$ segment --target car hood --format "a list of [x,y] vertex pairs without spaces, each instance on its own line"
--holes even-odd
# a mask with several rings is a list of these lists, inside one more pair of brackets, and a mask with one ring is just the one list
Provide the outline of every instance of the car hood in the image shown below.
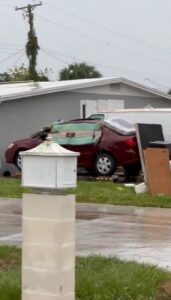
[[33,138],[27,138],[25,139],[21,139],[13,142],[13,144],[27,143],[31,143],[42,142],[42,140],[41,139]]

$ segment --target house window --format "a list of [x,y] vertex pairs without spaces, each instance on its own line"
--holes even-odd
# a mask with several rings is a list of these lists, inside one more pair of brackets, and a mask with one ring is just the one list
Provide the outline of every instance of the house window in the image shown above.
[[80,103],[80,117],[82,118],[86,118],[95,113],[106,112],[113,111],[117,109],[124,109],[124,100],[104,99],[99,99],[97,100],[81,100]]
[[112,111],[118,109],[124,109],[124,100],[118,100],[108,99],[104,100],[100,99],[98,101],[98,112],[103,111]]

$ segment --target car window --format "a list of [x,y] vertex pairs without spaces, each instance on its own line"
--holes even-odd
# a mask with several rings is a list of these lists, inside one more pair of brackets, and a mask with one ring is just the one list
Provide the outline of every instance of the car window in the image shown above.
[[93,114],[89,116],[88,119],[99,120],[104,120],[105,119],[105,115],[103,114]]

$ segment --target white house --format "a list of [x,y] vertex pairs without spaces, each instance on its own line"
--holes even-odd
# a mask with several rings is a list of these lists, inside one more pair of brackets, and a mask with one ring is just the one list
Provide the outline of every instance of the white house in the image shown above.
[[4,84],[0,84],[0,145],[1,169],[1,174],[9,170],[15,171],[15,168],[5,162],[4,152],[9,144],[15,140],[24,138],[48,124],[59,119],[66,120],[83,117],[85,117],[100,110],[107,110],[119,108],[142,108],[146,107],[163,108],[171,108],[171,96],[166,92],[149,85],[140,83],[123,78],[99,78],[97,79],[89,79],[66,81],[42,82],[35,82]]

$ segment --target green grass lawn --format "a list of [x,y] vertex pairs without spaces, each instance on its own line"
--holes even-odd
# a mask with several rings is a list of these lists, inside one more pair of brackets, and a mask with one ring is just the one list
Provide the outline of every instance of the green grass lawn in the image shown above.
[[[117,184],[112,182],[104,181],[78,181],[78,185],[76,189],[71,189],[67,190],[67,193],[76,193],[76,202],[81,202],[105,204],[126,205],[156,207],[171,208],[171,197],[163,196],[151,196],[145,193],[141,194],[136,194],[133,188],[126,187],[122,184]],[[23,192],[29,192],[32,190],[22,188],[20,179],[8,178],[0,178],[0,197],[4,197],[21,198]]]
[[1,177],[0,180],[0,197],[20,198],[22,197],[22,193],[26,190],[25,189],[21,187],[21,181],[20,179],[10,178]]
[[[171,274],[155,267],[151,266],[146,266],[142,264],[138,264],[133,262],[123,262],[117,259],[108,259],[96,256],[97,257],[79,258],[76,259],[76,300],[155,300],[160,286],[166,281],[171,280]],[[21,248],[1,246],[0,249],[0,300],[21,300]],[[166,300],[171,298],[165,298],[163,294],[160,294],[160,300]]]

